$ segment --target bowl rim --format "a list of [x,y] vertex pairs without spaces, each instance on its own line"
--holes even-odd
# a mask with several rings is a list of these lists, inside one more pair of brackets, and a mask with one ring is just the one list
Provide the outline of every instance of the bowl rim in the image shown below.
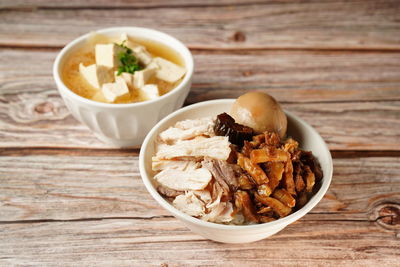
[[[60,94],[66,94],[75,100],[91,105],[99,107],[116,108],[137,107],[146,105],[150,105],[154,103],[170,97],[177,94],[187,86],[191,81],[194,70],[194,62],[193,57],[188,47],[176,38],[166,33],[153,29],[142,27],[122,26],[120,27],[115,27],[103,28],[91,31],[76,38],[63,47],[57,55],[53,65],[53,76]],[[60,74],[61,70],[60,65],[66,54],[89,37],[93,32],[101,34],[126,33],[130,36],[134,36],[134,34],[130,34],[126,31],[138,31],[144,33],[149,33],[169,39],[181,46],[178,49],[170,46],[169,48],[174,50],[181,56],[185,63],[186,73],[182,81],[174,88],[165,94],[157,98],[140,102],[128,103],[105,103],[96,101],[80,96],[67,87],[63,81]],[[168,46],[169,45],[158,40],[158,38],[148,38],[154,40]]]
[[233,103],[236,99],[220,99],[214,100],[205,101],[190,105],[180,109],[170,114],[157,123],[150,131],[147,135],[142,144],[139,156],[139,168],[143,183],[144,183],[146,188],[152,196],[161,206],[180,219],[199,226],[221,230],[260,230],[267,227],[281,227],[289,224],[301,218],[319,203],[329,188],[332,179],[333,169],[333,164],[331,155],[328,147],[323,139],[315,129],[299,117],[285,110],[286,114],[293,119],[298,121],[311,131],[315,133],[323,146],[324,151],[328,157],[328,173],[324,173],[323,181],[320,188],[316,194],[309,200],[305,206],[293,213],[283,218],[271,222],[249,225],[228,225],[204,221],[186,214],[177,209],[161,196],[153,186],[147,173],[145,167],[145,152],[148,145],[154,145],[149,141],[152,141],[154,135],[159,129],[162,124],[174,117],[189,110],[194,109],[212,104],[222,104]]

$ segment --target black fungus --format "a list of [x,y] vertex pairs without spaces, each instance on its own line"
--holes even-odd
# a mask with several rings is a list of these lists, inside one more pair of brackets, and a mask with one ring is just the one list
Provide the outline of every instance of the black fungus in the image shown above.
[[236,123],[232,117],[226,113],[222,113],[217,116],[216,122],[214,126],[214,131],[216,135],[221,136],[228,136],[231,143],[239,146],[243,146],[244,140],[248,141],[252,140],[252,136],[255,134],[252,128]]

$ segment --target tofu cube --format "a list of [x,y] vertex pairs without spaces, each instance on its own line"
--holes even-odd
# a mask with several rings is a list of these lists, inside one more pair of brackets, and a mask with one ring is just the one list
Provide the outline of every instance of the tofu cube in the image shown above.
[[119,98],[124,97],[129,95],[129,90],[127,85],[124,79],[120,77],[117,77],[115,82],[113,83],[107,83],[102,86],[102,91],[105,98],[110,102],[114,102]]
[[124,52],[124,48],[121,47],[115,44],[97,44],[95,47],[95,54],[96,64],[98,65],[105,66],[111,68],[119,67],[120,63],[118,56],[119,52]]
[[183,77],[186,72],[186,69],[182,67],[177,65],[172,62],[159,57],[157,57],[152,60],[158,65],[159,68],[156,73],[156,77],[161,80],[171,83],[175,83],[176,82]]
[[144,46],[140,45],[129,40],[129,38],[126,33],[122,33],[120,37],[121,44],[123,41],[125,45],[133,51],[134,55],[138,58],[141,63],[147,66],[152,60],[152,56],[151,55]]
[[140,62],[146,66],[151,63],[152,59],[153,59],[151,55],[144,46],[138,45],[133,48],[132,49],[134,54],[138,59]]
[[155,99],[159,97],[159,92],[158,88],[156,84],[147,84],[141,88],[142,93],[148,98],[146,99]]
[[124,42],[125,40],[125,42],[129,41],[128,35],[126,33],[122,33],[120,36],[120,42]]
[[138,45],[129,40],[129,38],[127,34],[126,33],[122,33],[120,36],[120,42],[118,43],[124,43],[128,48],[133,49]]
[[156,71],[161,68],[160,67],[155,61],[156,60],[152,60],[146,67],[146,69],[155,69]]
[[143,87],[148,80],[156,73],[156,69],[154,68],[146,68],[140,71],[135,71],[133,77],[134,75],[134,87],[139,89]]
[[90,65],[86,67],[81,63],[80,62],[79,69],[80,73],[87,82],[92,86],[97,89],[100,89],[103,84],[106,83],[111,82],[113,79],[112,73],[110,68],[103,66],[99,66],[95,64]]
[[114,76],[116,80],[119,77],[123,78],[125,81],[125,82],[130,89],[133,89],[134,87],[134,75],[130,73],[124,72],[123,72],[119,75],[117,75],[117,72],[114,72]]

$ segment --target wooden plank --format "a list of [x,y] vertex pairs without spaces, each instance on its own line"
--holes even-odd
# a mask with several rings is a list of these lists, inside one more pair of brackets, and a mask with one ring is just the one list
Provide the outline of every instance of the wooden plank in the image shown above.
[[[284,108],[299,116],[316,128],[328,144],[330,149],[335,150],[386,150],[391,151],[400,150],[399,137],[399,125],[400,101],[383,102],[337,103],[283,104]],[[30,104],[18,101],[20,105],[7,106],[3,104],[0,108],[0,147],[70,147],[93,148],[105,148],[109,146],[102,143],[83,125],[78,122],[69,115],[58,96],[52,98],[35,98],[43,96],[34,96],[29,98],[22,99],[22,101],[32,101],[37,104],[50,103],[45,105],[52,107],[48,113],[42,114],[35,112],[34,105],[31,112],[24,106]]]
[[[281,101],[286,109],[295,113],[313,125],[327,141],[331,149],[346,150],[399,150],[399,93],[400,53],[346,53],[338,52],[262,51],[241,54],[229,53],[195,53],[196,71],[194,78],[194,85],[186,103],[190,103],[219,98],[236,97],[249,90],[263,90],[271,94]],[[55,88],[50,69],[57,52],[45,50],[33,51],[26,50],[2,49],[0,55],[4,59],[0,63],[0,147],[23,147],[27,146],[40,147],[63,147],[102,148],[107,146],[96,139],[86,128],[71,117]]]
[[137,220],[110,220],[79,222],[59,222],[0,225],[0,265],[76,266],[77,261],[79,265],[92,266],[243,266],[263,266],[267,263],[282,266],[334,266],[338,264],[346,266],[363,265],[372,266],[376,265],[395,266],[400,261],[398,237],[391,232],[385,232],[374,223],[366,221],[350,222],[317,220],[294,223],[272,237],[255,243],[245,244],[223,244],[209,241],[191,232],[175,219]]
[[[41,3],[32,5],[40,7],[14,9],[6,2],[3,6],[0,22],[0,45],[5,46],[22,46],[59,47],[64,45],[81,34],[101,28],[122,25],[143,26],[164,31],[180,39],[191,48],[212,49],[374,49],[400,49],[400,6],[396,0],[376,1],[343,1],[283,3],[279,2],[252,2],[234,6],[223,3],[215,6],[209,6],[209,2],[203,5],[194,5],[186,4],[182,6],[164,4],[160,6],[150,4],[146,5],[140,4],[143,8],[123,6],[126,2],[111,4],[114,8],[108,8],[104,3],[97,9],[95,4],[90,8],[80,9],[76,1],[66,4],[72,8],[55,8],[47,7],[40,8]],[[120,4],[122,8],[116,8]],[[14,5],[18,7],[18,2]]]
[[230,52],[226,53],[194,52],[196,71],[194,75],[194,85],[188,102],[192,103],[217,98],[236,97],[244,93],[248,90],[265,90],[282,102],[293,103],[318,102],[339,102],[400,100],[400,81],[399,77],[400,69],[400,53],[359,52],[327,51],[260,51],[241,53]]
[[268,2],[272,3],[272,1],[266,1],[262,2],[258,1],[234,0],[221,0],[217,2],[212,0],[193,0],[189,1],[185,0],[174,0],[166,2],[162,0],[154,0],[146,2],[141,1],[121,0],[111,2],[106,0],[91,0],[81,1],[77,0],[65,1],[33,0],[3,0],[0,4],[0,8],[6,8],[10,9],[21,8],[63,8],[61,9],[70,8],[88,8],[92,9],[101,8],[140,8],[145,9],[145,8],[168,7],[179,7],[186,6],[184,7],[203,6],[229,6],[259,4],[267,4]]
[[[138,168],[138,159],[137,154],[110,155],[90,156],[60,155],[5,156],[0,157],[1,194],[0,199],[0,222],[43,220],[71,220],[113,218],[118,217],[148,219],[156,217],[172,216],[154,201],[142,183]],[[334,172],[332,184],[324,199],[303,220],[314,220],[318,218],[325,220],[367,220],[377,206],[383,203],[400,203],[400,176],[398,172],[400,165],[400,159],[384,157],[372,158],[334,159]]]
[[[265,90],[282,102],[293,103],[320,102],[336,102],[373,101],[400,100],[400,81],[399,77],[400,69],[400,53],[326,51],[322,52],[314,51],[254,51],[238,53],[234,52],[204,51],[195,50],[193,53],[196,67],[193,77],[193,87],[189,96],[187,103],[191,103],[218,98],[236,97],[248,90]],[[0,61],[0,96],[7,100],[11,97],[14,99],[24,92],[28,98],[34,95],[46,94],[57,95],[53,90],[55,85],[52,75],[52,65],[59,50],[0,49],[0,57],[4,60]]]

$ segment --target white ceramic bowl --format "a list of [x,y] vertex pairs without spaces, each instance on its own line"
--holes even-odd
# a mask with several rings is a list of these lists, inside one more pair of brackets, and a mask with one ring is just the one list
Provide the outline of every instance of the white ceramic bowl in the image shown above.
[[188,215],[176,209],[166,200],[159,194],[153,184],[153,178],[154,173],[151,168],[151,158],[154,154],[155,150],[154,142],[158,134],[169,127],[182,120],[200,118],[210,116],[215,116],[223,112],[228,112],[235,99],[223,99],[203,102],[188,106],[177,111],[171,114],[158,123],[150,132],[145,139],[142,146],[139,159],[139,166],[142,179],[147,189],[156,201],[163,207],[184,223],[189,228],[194,232],[199,234],[206,238],[216,241],[228,243],[243,243],[256,241],[271,236],[284,228],[291,223],[299,219],[312,209],[322,198],[326,192],[331,182],[333,168],[331,155],[327,146],[319,134],[309,125],[301,119],[289,112],[285,111],[288,118],[288,134],[298,140],[302,149],[307,150],[311,150],[318,159],[324,174],[321,186],[319,190],[309,201],[304,207],[290,215],[281,219],[272,222],[254,225],[225,225],[207,222],[201,220]]
[[166,94],[157,99],[137,103],[119,104],[103,103],[90,100],[82,97],[76,94],[66,87],[61,78],[61,71],[66,58],[70,56],[74,51],[84,45],[89,36],[89,33],[82,36],[71,42],[62,49],[55,60],[53,67],[53,75],[59,91],[67,107],[74,117],[92,130],[98,138],[105,142],[117,147],[135,147],[140,146],[144,138],[149,131],[157,122],[168,114],[182,106],[191,86],[194,65],[192,55],[186,46],[173,37],[164,33],[151,29],[135,27],[117,27],[98,30],[97,33],[108,36],[118,37],[125,32],[128,36],[157,41],[171,48],[179,53],[184,61],[187,72],[181,83],[175,88]]

